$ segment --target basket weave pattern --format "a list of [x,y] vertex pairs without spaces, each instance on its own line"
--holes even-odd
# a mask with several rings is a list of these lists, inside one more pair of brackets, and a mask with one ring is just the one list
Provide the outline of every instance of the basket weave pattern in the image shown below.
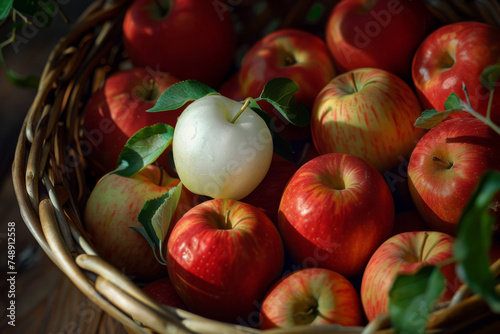
[[[19,138],[12,169],[14,186],[23,219],[39,244],[50,258],[88,298],[134,333],[148,333],[152,330],[161,333],[218,333],[261,332],[251,328],[212,321],[181,310],[161,306],[146,296],[136,284],[98,256],[90,243],[82,223],[82,212],[91,186],[85,175],[87,154],[81,131],[82,114],[85,101],[124,58],[121,46],[121,20],[131,0],[95,1],[74,25],[71,31],[54,49],[45,67],[38,92],[24,122]],[[484,302],[463,286],[450,303],[441,305],[430,315],[429,332],[444,330],[450,333],[469,332],[473,326],[475,333],[500,331],[500,317],[492,313]],[[314,1],[299,1],[293,5],[284,1],[275,1],[250,20],[247,15],[255,15],[251,8],[259,1],[243,0],[235,9],[246,24],[239,25],[238,36],[242,47],[268,28],[271,20],[281,27],[293,26],[309,30],[322,25],[326,17],[321,15],[315,22],[308,22],[305,16]],[[444,23],[472,19],[500,26],[500,4],[496,1],[446,1],[428,0],[429,5],[437,19]],[[339,326],[324,326],[314,330],[319,333],[392,333],[388,316],[384,314],[365,327],[343,328]],[[337,1],[321,1],[323,11],[328,13]],[[282,333],[296,333],[309,332],[305,327],[278,331]],[[495,276],[500,274],[499,266],[495,266]]]

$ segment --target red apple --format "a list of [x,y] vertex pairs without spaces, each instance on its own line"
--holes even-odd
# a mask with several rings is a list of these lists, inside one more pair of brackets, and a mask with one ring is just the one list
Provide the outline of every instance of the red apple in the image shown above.
[[210,0],[135,0],[128,9],[123,22],[123,35],[125,48],[131,60],[136,66],[143,67],[158,68],[163,71],[171,73],[181,79],[193,79],[201,81],[215,88],[220,84],[226,75],[232,63],[235,49],[235,36],[233,23],[228,10]]
[[400,165],[401,160],[407,160],[416,143],[425,131],[414,126],[415,120],[421,115],[422,111],[418,99],[411,89],[402,79],[391,73],[380,69],[370,68],[363,68],[342,74],[333,79],[317,96],[313,109],[311,119],[311,132],[316,148],[320,154],[335,152],[352,154],[361,157],[381,172],[387,171]]
[[394,206],[392,196],[387,184],[380,173],[363,159],[349,154],[332,153],[319,156],[300,167],[288,184],[282,197],[278,215],[279,229],[286,246],[297,263],[308,266],[320,267],[333,270],[346,277],[352,277],[360,273],[377,247],[390,236],[394,220]]
[[262,211],[246,203],[227,199],[215,199],[201,203],[186,213],[174,228],[168,242],[167,265],[170,279],[184,303],[194,313],[221,321],[235,322],[240,318],[245,318],[254,310],[256,302],[261,301],[265,293],[278,277],[283,267],[284,253],[282,242],[277,229]]
[[[500,170],[500,136],[486,124],[475,118],[458,118],[445,121],[430,130],[417,144],[410,159],[408,169],[410,193],[418,210],[431,229],[454,235],[459,218],[476,186],[481,175],[487,170],[491,169]],[[497,228],[500,221],[500,212],[492,210],[497,222]]]
[[[80,142],[82,150],[90,165],[90,169],[99,177],[110,171],[114,170],[117,166],[117,159],[127,140],[136,132],[144,127],[159,123],[163,123],[175,126],[178,117],[183,109],[173,111],[153,113],[146,112],[146,110],[153,107],[161,94],[169,87],[180,80],[169,74],[141,68],[134,68],[114,73],[104,81],[104,85],[92,94],[85,107],[83,130],[84,139]],[[165,167],[169,165],[166,153],[159,158],[160,164]]]
[[[371,258],[363,274],[361,288],[361,299],[365,313],[369,321],[373,320],[379,314],[388,312],[389,294],[392,285],[398,274],[410,274],[427,265],[436,265],[453,257],[453,244],[455,239],[451,236],[437,231],[419,231],[402,233],[391,237],[378,248]],[[442,267],[441,270],[446,280],[446,289],[440,301],[449,301],[461,284],[455,272],[455,264],[451,263]]]
[[143,287],[143,291],[150,297],[157,302],[169,306],[186,310],[187,309],[175,290],[173,285],[168,277],[163,277],[152,282]]
[[336,67],[343,72],[359,68],[370,67],[384,69],[406,79],[411,79],[411,64],[414,53],[423,39],[430,33],[434,26],[432,16],[423,1],[401,0],[343,0],[338,3],[331,12],[326,27],[325,38],[330,51],[333,56]]
[[[83,220],[91,241],[100,256],[125,273],[139,280],[152,280],[166,275],[168,269],[156,260],[151,247],[143,236],[130,227],[142,227],[138,220],[138,215],[147,200],[162,196],[179,183],[179,179],[173,179],[164,171],[153,165],[149,165],[139,173],[131,177],[124,177],[114,174],[107,174],[99,180],[93,189],[86,203]],[[180,200],[169,227],[169,234],[173,227],[183,214],[196,204],[199,200],[193,195],[183,188]]]
[[233,73],[220,87],[218,91],[220,94],[228,98],[232,99],[236,101],[243,101],[245,98],[242,93],[241,91],[240,78],[240,71]]
[[285,328],[303,325],[317,325],[338,324],[344,326],[361,326],[363,322],[363,312],[361,306],[359,294],[348,280],[341,275],[331,270],[318,268],[307,268],[296,271],[281,279],[271,288],[264,299],[261,309],[261,329],[280,328]]
[[279,77],[285,77],[291,79],[300,87],[296,95],[297,102],[310,110],[317,94],[334,76],[335,72],[329,52],[324,41],[317,36],[302,30],[288,28],[276,31],[267,35],[255,43],[245,55],[241,64],[240,76],[242,93],[246,97],[258,97],[269,80]]
[[[481,114],[486,115],[489,96],[489,92],[481,83],[480,76],[484,69],[491,65],[498,64],[500,60],[500,28],[477,22],[460,22],[446,25],[434,31],[424,40],[414,55],[412,70],[413,79],[416,90],[422,103],[426,109],[436,109],[440,111],[444,110],[444,102],[452,92],[457,93],[461,100],[466,101],[466,97],[461,85],[465,84],[473,108]],[[492,118],[495,123],[500,124],[500,89],[496,89],[493,100]]]
[[250,204],[262,210],[270,219],[277,227],[277,220],[279,206],[283,192],[288,182],[297,170],[299,168],[294,163],[279,156],[274,153],[270,167],[266,175],[259,185],[248,195],[240,201]]

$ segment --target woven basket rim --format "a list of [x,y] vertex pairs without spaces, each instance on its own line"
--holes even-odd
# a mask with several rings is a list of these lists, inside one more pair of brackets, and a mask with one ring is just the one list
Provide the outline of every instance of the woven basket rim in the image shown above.
[[[140,288],[122,273],[98,256],[86,238],[79,213],[85,198],[84,161],[72,170],[72,180],[67,180],[57,162],[65,161],[68,156],[82,154],[75,148],[65,153],[66,145],[78,143],[78,116],[82,109],[81,98],[96,88],[96,83],[103,79],[92,70],[103,67],[112,72],[110,65],[103,65],[100,59],[108,57],[117,58],[111,40],[117,33],[121,16],[132,0],[94,1],[72,28],[70,33],[61,40],[51,54],[42,75],[41,84],[33,103],[23,123],[17,144],[12,169],[12,179],[22,218],[39,245],[50,258],[88,298],[134,333],[150,333],[145,327],[163,334],[173,330],[179,333],[208,332],[247,333],[261,333],[258,329],[223,323],[201,317],[186,311],[160,305],[144,294]],[[439,305],[429,320],[429,328],[437,329],[456,324],[464,311],[476,319],[491,318],[491,313],[484,314],[484,301],[470,293],[466,286],[462,286],[450,303]],[[389,331],[390,319],[385,313],[364,327],[344,327],[337,325],[323,325],[313,330],[319,333],[381,333]],[[468,7],[463,4],[459,7],[461,12],[467,11],[467,18],[473,18],[500,26],[500,4],[491,1],[477,1]],[[450,5],[444,5],[439,1],[427,1],[433,6],[435,15],[444,22],[457,19],[457,9],[450,13]],[[292,333],[311,332],[311,327],[305,326],[289,330],[272,331],[278,333]],[[500,275],[500,260],[493,265],[496,275]],[[73,194],[69,189],[76,184],[79,188],[78,194]],[[89,69],[82,69],[82,63]]]

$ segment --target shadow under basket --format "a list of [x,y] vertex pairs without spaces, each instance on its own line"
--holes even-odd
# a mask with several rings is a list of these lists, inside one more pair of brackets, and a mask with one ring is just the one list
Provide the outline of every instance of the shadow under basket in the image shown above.
[[[81,147],[81,129],[85,101],[117,67],[126,57],[121,46],[121,22],[131,0],[94,1],[73,25],[70,33],[61,40],[50,55],[43,73],[37,94],[23,124],[18,141],[13,166],[13,182],[22,217],[36,240],[49,257],[89,299],[122,324],[132,333],[261,333],[258,329],[213,321],[182,310],[160,305],[145,295],[137,284],[97,255],[82,224],[82,211],[92,186],[86,178],[85,152]],[[239,16],[238,28],[239,46],[243,49],[269,29],[283,27],[296,27],[308,30],[323,26],[329,13],[337,1],[306,1],[286,2],[282,0],[270,2],[262,9],[263,1],[241,0],[232,13]],[[493,313],[482,299],[470,292],[466,286],[462,286],[451,302],[440,305],[430,314],[427,333],[500,333],[500,315]],[[474,20],[500,26],[500,6],[498,1],[429,1],[428,5],[435,17],[443,24],[466,20]],[[312,327],[296,327],[272,332],[283,333],[392,333],[389,315],[383,314],[363,327],[345,327],[334,325]],[[494,274],[499,276],[500,265],[493,266]],[[262,10],[253,10],[260,5]]]

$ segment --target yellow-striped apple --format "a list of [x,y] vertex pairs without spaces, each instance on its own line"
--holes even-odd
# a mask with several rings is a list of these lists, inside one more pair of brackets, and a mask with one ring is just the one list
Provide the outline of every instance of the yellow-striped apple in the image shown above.
[[[454,92],[465,102],[466,98],[462,84],[466,86],[472,108],[482,114],[486,115],[489,97],[489,91],[483,85],[480,79],[482,73],[488,66],[500,63],[500,44],[499,40],[500,28],[477,22],[459,22],[446,25],[436,30],[427,37],[419,47],[414,56],[412,67],[412,75],[417,93],[425,109],[436,109],[440,111],[445,109],[444,104],[450,93]],[[495,123],[500,124],[500,89],[495,89],[491,117]]]
[[386,171],[398,166],[402,159],[408,159],[412,150],[425,131],[414,126],[415,120],[421,115],[422,111],[418,99],[411,89],[402,79],[391,73],[380,69],[370,68],[361,68],[342,74],[333,79],[317,96],[312,112],[311,121],[311,132],[316,148],[320,154],[336,152],[353,154],[364,159],[381,172]]
[[254,190],[265,176],[270,166],[273,154],[273,140],[269,129],[265,121],[250,108],[246,108],[245,104],[230,99],[221,95],[208,95],[193,102],[186,108],[179,118],[174,132],[172,146],[175,167],[180,179],[185,187],[194,193],[215,198],[229,198],[238,200],[244,197]]
[[232,63],[235,50],[235,34],[232,19],[228,8],[221,1],[217,5],[211,0],[135,0],[127,10],[123,23],[123,33],[124,47],[133,63],[139,67],[149,67],[170,73],[183,80],[188,79],[195,79],[215,88],[220,84],[227,74]]
[[286,328],[304,325],[314,326],[318,325],[337,324],[344,326],[361,326],[363,322],[363,313],[358,292],[346,278],[331,270],[319,268],[305,268],[296,271],[280,279],[268,292],[263,301],[260,313],[261,319],[261,329],[280,328]]
[[[457,223],[482,174],[489,169],[500,170],[500,135],[480,120],[475,118],[456,118],[445,121],[428,131],[417,144],[411,156],[408,167],[409,186],[411,195],[416,206],[422,216],[431,229],[455,235]],[[496,229],[498,230],[500,219],[500,210],[493,210],[493,204],[491,213],[496,217]]]
[[[103,86],[93,93],[86,104],[84,112],[83,137],[81,144],[82,152],[86,157],[92,171],[97,178],[117,168],[117,159],[127,140],[136,132],[146,126],[163,123],[175,126],[177,118],[181,113],[183,108],[169,112],[157,113],[149,113],[145,111],[152,108],[163,91],[180,80],[169,74],[144,68],[134,68],[126,70],[118,71],[105,80]],[[166,153],[159,158],[158,162],[164,167],[168,167],[168,159]]]
[[330,54],[324,41],[317,36],[303,30],[287,28],[278,30],[267,35],[255,43],[245,55],[241,63],[240,78],[243,95],[249,97],[258,97],[269,80],[279,77],[291,78],[300,88],[296,95],[297,102],[310,110],[317,94],[336,74]]
[[[363,307],[369,321],[373,320],[379,314],[388,312],[389,294],[392,285],[398,274],[410,274],[427,265],[436,265],[453,257],[453,244],[455,239],[447,234],[435,231],[417,231],[398,234],[385,241],[375,252],[370,259],[363,274],[360,293]],[[455,272],[455,262],[442,266],[441,270],[446,280],[446,288],[440,301],[449,301],[461,284]]]
[[333,56],[336,67],[343,72],[359,68],[368,67],[381,68],[407,79],[411,79],[411,66],[413,55],[421,42],[431,31],[434,27],[433,18],[423,1],[401,0],[397,1],[391,0],[343,0],[336,5],[330,14],[326,27],[325,38],[330,51]]
[[188,211],[176,225],[168,241],[167,266],[170,278],[179,295],[187,307],[196,314],[223,321],[236,322],[239,318],[243,319],[255,310],[255,304],[262,300],[266,292],[278,277],[282,269],[284,260],[284,249],[278,230],[262,211],[246,203],[227,199],[214,199],[202,203]]
[[297,263],[330,269],[346,277],[352,277],[360,273],[377,247],[390,236],[394,220],[394,205],[392,195],[386,182],[378,171],[362,159],[353,155],[337,153],[331,153],[318,156],[300,167],[288,184],[283,194],[278,213],[278,224],[280,232],[287,248]]
[[[150,165],[132,177],[125,177],[114,174],[107,174],[100,179],[93,189],[86,203],[84,214],[84,224],[92,242],[100,256],[125,273],[139,280],[153,280],[165,275],[167,271],[165,265],[160,264],[153,253],[152,248],[141,234],[130,227],[142,227],[138,220],[138,215],[147,200],[160,197],[179,184],[179,180],[172,178],[164,171],[154,165]],[[176,223],[188,210],[199,202],[198,198],[183,188],[178,205],[170,223],[167,238]]]

